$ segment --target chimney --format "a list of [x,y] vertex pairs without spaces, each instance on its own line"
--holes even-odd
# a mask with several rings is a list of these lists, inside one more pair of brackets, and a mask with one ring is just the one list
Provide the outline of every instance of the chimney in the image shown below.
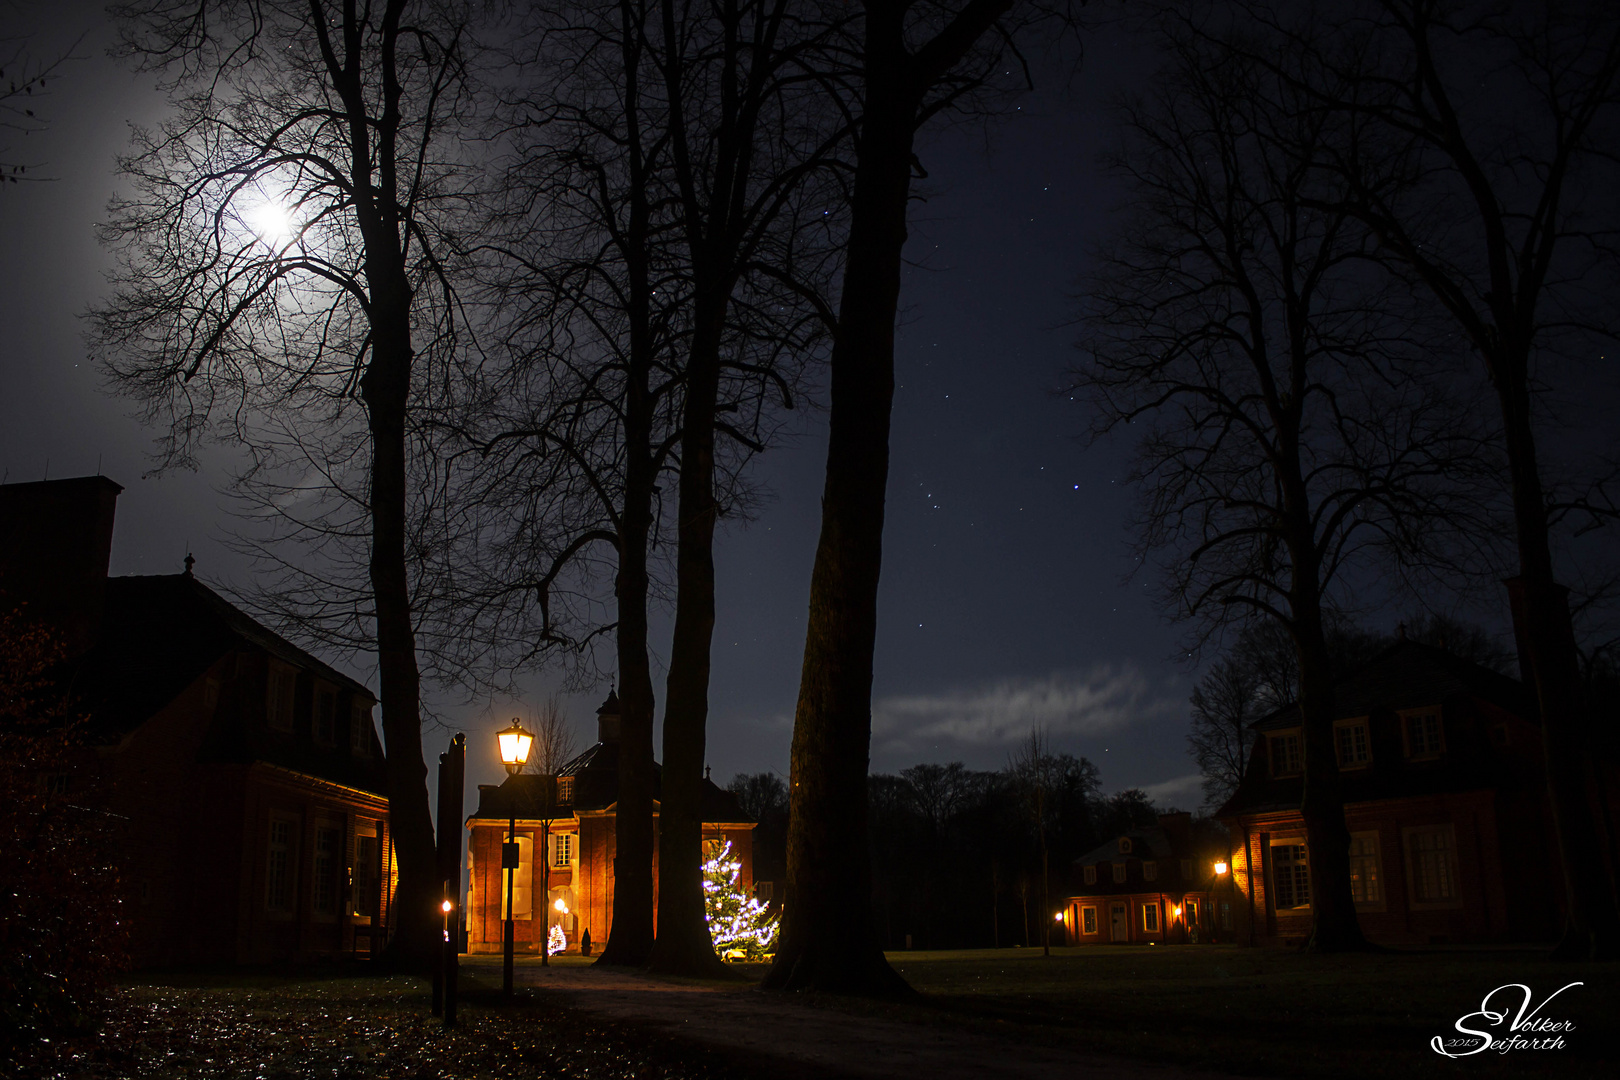
[[615,691],[611,688],[607,698],[597,710],[598,720],[598,743],[617,743],[620,738],[620,704]]
[[0,589],[5,607],[25,606],[26,614],[57,629],[72,656],[81,654],[93,645],[100,628],[109,562],[116,500],[122,486],[100,475],[62,480],[0,485]]

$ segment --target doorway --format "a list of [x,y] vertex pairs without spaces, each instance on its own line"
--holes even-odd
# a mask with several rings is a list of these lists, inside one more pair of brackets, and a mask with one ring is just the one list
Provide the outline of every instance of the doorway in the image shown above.
[[1122,902],[1113,902],[1111,906],[1111,942],[1127,942],[1129,937],[1129,930],[1127,918],[1127,905]]

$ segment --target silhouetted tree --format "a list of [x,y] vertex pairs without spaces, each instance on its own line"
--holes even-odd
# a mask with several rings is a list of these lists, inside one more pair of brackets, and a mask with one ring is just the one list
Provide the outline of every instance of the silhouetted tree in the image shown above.
[[472,172],[459,160],[474,98],[466,65],[471,30],[469,8],[459,3],[391,0],[367,6],[331,1],[133,0],[119,7],[123,54],[163,77],[174,111],[157,130],[136,129],[134,150],[120,164],[134,194],[114,201],[101,235],[118,256],[113,298],[94,313],[93,341],[116,391],[142,402],[148,421],[161,425],[160,463],[190,466],[199,441],[221,432],[257,454],[249,480],[289,467],[299,475],[280,489],[335,500],[340,520],[298,521],[292,496],[277,507],[301,538],[361,551],[347,567],[364,575],[336,617],[358,626],[374,642],[380,683],[392,835],[399,863],[398,926],[389,950],[425,963],[433,955],[439,888],[421,742],[420,674],[410,552],[414,420],[425,399],[447,387],[465,332],[449,258],[476,211]]
[[1146,102],[1126,106],[1127,146],[1118,164],[1132,183],[1136,220],[1093,277],[1080,384],[1096,409],[1098,433],[1149,420],[1132,478],[1143,485],[1139,527],[1143,553],[1166,555],[1167,601],[1178,616],[1201,619],[1205,631],[1235,620],[1272,619],[1287,629],[1298,658],[1305,778],[1302,807],[1312,862],[1310,948],[1330,951],[1364,947],[1350,891],[1348,848],[1333,740],[1333,658],[1327,642],[1327,609],[1347,569],[1375,558],[1397,568],[1476,536],[1466,529],[1471,471],[1488,461],[1461,401],[1437,370],[1444,339],[1427,333],[1399,282],[1382,268],[1372,233],[1332,204],[1343,192],[1316,165],[1336,153],[1336,137],[1308,96],[1261,65],[1218,46],[1173,13],[1159,23],[1169,63]]

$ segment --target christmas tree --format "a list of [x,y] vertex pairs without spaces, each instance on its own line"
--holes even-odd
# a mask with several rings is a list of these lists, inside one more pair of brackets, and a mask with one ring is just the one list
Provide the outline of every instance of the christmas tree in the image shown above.
[[731,858],[731,845],[728,841],[720,853],[703,864],[706,916],[714,946],[722,958],[755,961],[763,961],[774,947],[778,929],[777,916],[768,913],[765,905],[747,894],[739,885],[741,862]]
[[561,925],[551,924],[548,935],[548,955],[555,955],[565,952],[567,948],[567,939]]

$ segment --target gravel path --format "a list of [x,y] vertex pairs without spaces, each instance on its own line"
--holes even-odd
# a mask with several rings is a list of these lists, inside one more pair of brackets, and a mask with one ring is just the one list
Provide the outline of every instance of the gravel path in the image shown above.
[[[912,1077],[930,1080],[1000,1080],[1092,1078],[1099,1080],[1213,1080],[1220,1074],[1108,1056],[955,1028],[895,1020],[802,1003],[788,996],[764,993],[748,987],[668,981],[629,972],[564,963],[547,967],[519,966],[517,985],[555,993],[570,1007],[610,1019],[630,1022],[725,1052],[743,1066],[765,1059],[791,1066],[789,1072],[822,1077]],[[470,961],[482,968],[484,959]]]

